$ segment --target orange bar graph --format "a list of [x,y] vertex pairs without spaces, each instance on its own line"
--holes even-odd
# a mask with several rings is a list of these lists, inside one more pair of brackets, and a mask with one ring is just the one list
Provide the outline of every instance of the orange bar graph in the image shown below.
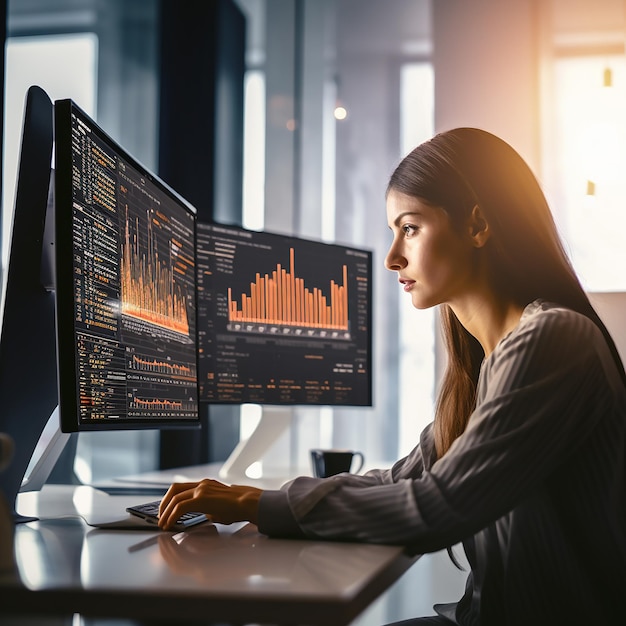
[[166,410],[170,411],[174,410],[178,411],[183,409],[183,403],[179,401],[174,401],[163,399],[142,399],[134,398],[129,404],[129,408],[133,409],[152,410]]
[[240,322],[296,326],[334,330],[348,330],[348,310],[347,265],[343,266],[343,284],[337,284],[334,280],[330,281],[328,298],[317,286],[311,289],[306,287],[302,278],[295,277],[295,253],[292,247],[290,251],[289,271],[285,270],[279,263],[270,275],[257,273],[254,282],[250,283],[249,295],[243,292],[238,300],[233,296],[232,288],[228,288],[228,314],[230,322]]

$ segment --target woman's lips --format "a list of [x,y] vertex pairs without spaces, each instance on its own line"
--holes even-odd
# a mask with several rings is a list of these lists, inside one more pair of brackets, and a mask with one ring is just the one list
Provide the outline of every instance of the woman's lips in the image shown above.
[[412,287],[415,283],[415,281],[407,279],[404,279],[400,278],[399,281],[402,286],[404,291],[406,292],[410,291]]

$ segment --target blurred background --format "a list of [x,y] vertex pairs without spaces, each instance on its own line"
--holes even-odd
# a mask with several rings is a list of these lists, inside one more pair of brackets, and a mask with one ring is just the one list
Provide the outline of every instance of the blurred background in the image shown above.
[[[382,264],[390,238],[384,213],[384,192],[389,175],[403,155],[436,132],[459,126],[479,126],[508,140],[530,164],[546,192],[575,268],[588,291],[626,291],[626,210],[626,2],[620,0],[182,0],[10,0],[1,4],[6,16],[2,190],[2,269],[6,264],[25,91],[32,83],[42,86],[53,99],[72,98],[134,156],[187,196],[176,183],[171,156],[185,154],[189,173],[202,172],[203,187],[189,188],[189,197],[204,217],[248,227],[350,244],[374,250],[374,406],[370,409],[294,408],[292,429],[265,460],[307,470],[309,447],[332,446],[363,450],[368,466],[389,464],[412,449],[423,427],[431,420],[441,360],[433,311],[414,311]],[[71,462],[78,477],[85,482],[172,465],[223,460],[259,419],[262,407],[210,407],[201,446],[188,450],[184,439],[167,440],[156,432],[82,433],[76,442]],[[457,572],[444,554],[423,558],[387,597],[371,608],[359,623],[373,624],[429,612],[433,601],[455,600],[461,593],[465,574]]]

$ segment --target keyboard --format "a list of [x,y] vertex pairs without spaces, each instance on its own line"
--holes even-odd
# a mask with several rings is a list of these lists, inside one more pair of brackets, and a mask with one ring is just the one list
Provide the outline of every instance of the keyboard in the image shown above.
[[[154,525],[158,524],[158,516],[160,500],[156,500],[146,503],[129,507],[125,510],[130,513],[139,517]],[[207,517],[204,513],[196,512],[188,512],[179,518],[174,527],[175,530],[181,531],[200,523],[207,521]]]

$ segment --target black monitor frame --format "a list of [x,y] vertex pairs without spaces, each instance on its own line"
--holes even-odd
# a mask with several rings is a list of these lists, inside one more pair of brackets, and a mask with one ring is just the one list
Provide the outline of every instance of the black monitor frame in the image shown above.
[[44,236],[50,188],[53,141],[53,106],[48,96],[41,88],[34,86],[27,91],[20,154],[9,258],[6,275],[6,284],[0,348],[0,399],[3,408],[0,412],[0,430],[14,439],[15,447],[12,460],[0,475],[0,487],[16,519],[20,519],[15,512],[15,501],[28,466],[44,428],[53,414],[58,401],[56,367],[55,316],[55,296],[50,284],[49,254],[42,254],[42,249],[51,245]]
[[[197,350],[195,280],[195,209],[162,180],[130,155],[71,100],[55,101],[55,189],[56,299],[60,420],[62,432],[133,429],[200,428],[197,395]],[[136,226],[145,230],[145,242],[140,243],[138,231],[131,239],[135,222],[127,215],[123,234],[122,193],[127,200],[127,212],[137,211]],[[137,279],[131,277],[129,258],[136,258],[137,266],[154,265],[153,280],[149,281],[145,272]],[[89,272],[75,257],[82,254],[85,259],[93,252],[101,258]],[[82,249],[74,244],[79,240],[84,241],[96,229],[105,233]],[[131,313],[124,314],[123,282],[136,301],[127,305]],[[177,324],[162,309],[164,303],[186,322]],[[81,186],[74,182],[86,173],[101,186],[100,190],[90,179]],[[148,312],[145,295],[153,290],[154,311]],[[154,248],[158,231],[163,235],[165,249]],[[133,388],[148,395],[130,400]],[[80,382],[103,376],[103,380],[93,384]],[[133,202],[147,204],[141,207],[133,209]],[[122,277],[125,262],[127,267],[125,283]],[[73,150],[79,141],[83,152]],[[101,351],[100,359],[93,357],[94,351]],[[186,344],[180,339],[186,335],[189,339]],[[167,282],[160,274],[167,274],[170,278]],[[175,294],[182,279],[184,286]],[[172,398],[159,396],[171,392]]]

